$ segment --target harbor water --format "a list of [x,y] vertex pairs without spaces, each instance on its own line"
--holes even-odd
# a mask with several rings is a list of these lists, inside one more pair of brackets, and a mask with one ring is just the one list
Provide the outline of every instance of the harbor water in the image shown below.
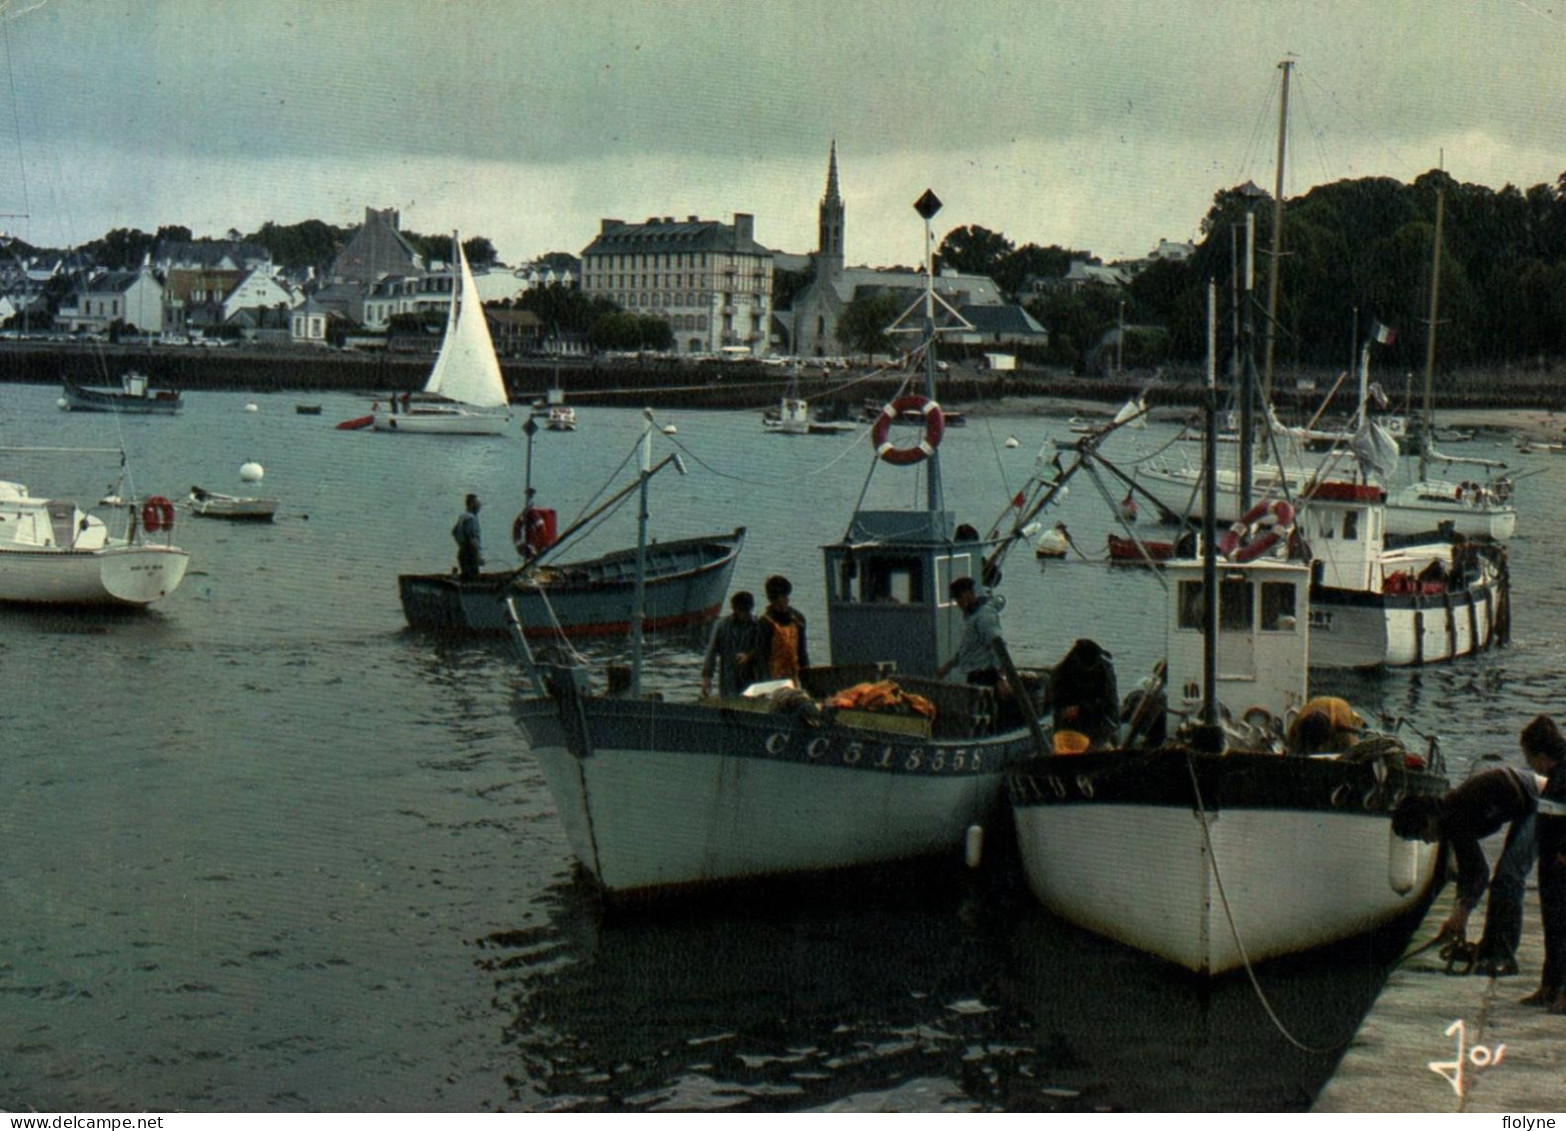
[[[1332,1068],[1404,940],[1383,934],[1258,972],[1272,1010],[1302,1049],[1282,1035],[1243,976],[1204,987],[1160,964],[1053,921],[1003,874],[972,878],[953,860],[779,884],[606,916],[576,869],[542,777],[509,713],[519,665],[504,641],[449,643],[404,628],[395,577],[453,567],[452,527],[467,491],[480,493],[488,563],[505,566],[527,466],[524,440],[403,436],[332,429],[370,406],[334,393],[319,417],[295,414],[293,394],[191,394],[178,418],[140,419],[59,412],[55,387],[7,386],[0,398],[0,445],[125,449],[133,493],[183,498],[191,486],[281,499],[275,525],[244,525],[181,517],[174,538],[192,553],[185,585],[147,615],[104,616],[1,610],[0,766],[0,1107],[9,1110],[1065,1110],[1304,1110]],[[819,546],[842,535],[872,460],[865,436],[764,436],[756,411],[660,414],[656,453],[681,450],[689,474],[652,480],[650,531],[667,539],[748,527],[735,585],[758,592],[766,574],[789,574],[817,663],[828,658]],[[1555,563],[1563,533],[1555,458],[1481,440],[1474,451],[1518,461],[1521,523],[1511,554],[1515,622],[1510,646],[1445,666],[1323,680],[1366,712],[1404,720],[1404,739],[1438,733],[1456,778],[1488,754],[1515,759],[1516,731],[1538,711],[1560,714],[1566,602]],[[1041,565],[1024,545],[1004,565],[1005,633],[1021,663],[1053,664],[1080,635],[1113,651],[1124,693],[1162,653],[1163,594],[1156,574],[1098,564],[1122,489],[1079,476],[1058,512],[1082,553]],[[948,509],[986,530],[1027,478],[1043,440],[1071,441],[1064,419],[976,416],[940,447]],[[570,521],[605,483],[628,481],[641,413],[591,408],[575,434],[538,434],[531,466],[539,501]],[[4,453],[1,475],[43,495],[96,501],[115,478],[117,455]],[[649,680],[673,695],[694,683],[700,653],[666,640],[649,647]],[[921,502],[924,471],[881,467],[867,497],[878,506]],[[582,556],[635,543],[635,498],[595,529]],[[1125,464],[1172,439],[1174,425],[1113,437],[1105,450]],[[262,463],[264,483],[241,484],[241,464]]]

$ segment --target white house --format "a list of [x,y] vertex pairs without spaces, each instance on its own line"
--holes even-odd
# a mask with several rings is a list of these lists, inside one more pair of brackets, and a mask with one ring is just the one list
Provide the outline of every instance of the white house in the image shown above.
[[164,330],[163,305],[164,287],[150,267],[145,265],[135,271],[103,271],[95,273],[72,298],[75,305],[61,304],[58,317],[72,331],[105,332],[112,323],[123,322],[144,334],[158,334]]

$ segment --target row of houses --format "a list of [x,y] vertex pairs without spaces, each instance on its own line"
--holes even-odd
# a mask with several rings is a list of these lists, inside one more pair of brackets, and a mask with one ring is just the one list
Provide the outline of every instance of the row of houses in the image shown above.
[[[887,294],[903,306],[915,302],[926,286],[922,272],[845,266],[846,218],[834,142],[829,151],[826,193],[820,201],[818,248],[807,254],[782,253],[757,241],[754,215],[736,212],[731,222],[656,215],[639,224],[606,218],[572,270],[533,265],[474,272],[482,302],[515,300],[532,287],[565,284],[630,312],[667,321],[678,353],[820,356],[844,352],[836,335],[839,318],[855,300]],[[453,284],[451,262],[429,262],[401,232],[397,209],[366,208],[364,221],[323,273],[279,271],[265,247],[240,240],[165,241],[134,270],[99,270],[65,259],[0,265],[0,319],[40,300],[46,283],[66,272],[77,280],[55,312],[55,326],[75,333],[104,334],[117,325],[148,335],[237,334],[266,341],[383,343],[401,315],[439,316],[449,307]],[[1048,331],[986,277],[943,271],[935,281],[949,340],[976,346],[1047,345]],[[488,311],[497,349],[506,354],[585,351],[585,343],[562,336],[525,310],[490,307]],[[1029,281],[1030,291],[1059,286],[1126,285],[1136,267],[1083,260],[1058,279]],[[814,276],[785,309],[774,308],[774,280],[779,270],[808,271]],[[1188,258],[1192,245],[1162,241],[1147,260]]]

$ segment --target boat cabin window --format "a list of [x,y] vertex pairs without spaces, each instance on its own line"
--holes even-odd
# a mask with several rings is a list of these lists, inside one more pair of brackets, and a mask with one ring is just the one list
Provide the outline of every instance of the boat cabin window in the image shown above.
[[1261,586],[1261,627],[1263,631],[1293,631],[1297,625],[1296,588],[1292,583],[1280,582],[1263,582]]
[[[1249,632],[1254,622],[1254,589],[1250,582],[1244,578],[1220,581],[1219,631]],[[1178,592],[1179,610],[1178,627],[1202,632],[1205,627],[1205,611],[1204,588],[1202,581],[1181,581]]]
[[1346,540],[1357,540],[1359,536],[1358,529],[1359,511],[1345,511],[1344,516],[1342,538]]
[[949,595],[951,581],[961,577],[971,577],[978,581],[981,567],[976,555],[968,553],[955,553],[948,557],[937,558],[935,563],[936,571],[936,588],[935,597],[938,605],[944,607],[953,605]]
[[924,600],[923,579],[923,562],[918,558],[900,558],[878,557],[863,564],[863,591],[860,599],[872,602],[916,603]]

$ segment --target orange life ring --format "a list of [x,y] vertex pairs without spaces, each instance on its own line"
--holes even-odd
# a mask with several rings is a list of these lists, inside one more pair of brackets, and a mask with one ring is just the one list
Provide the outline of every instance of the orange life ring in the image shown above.
[[1219,553],[1227,559],[1240,563],[1253,561],[1269,551],[1281,541],[1292,524],[1295,517],[1293,507],[1285,500],[1262,501],[1254,506],[1224,533],[1218,544]]
[[175,509],[170,500],[162,496],[151,496],[144,502],[141,513],[142,526],[147,533],[172,530],[175,520]]
[[[933,455],[943,438],[945,424],[943,411],[937,403],[920,395],[905,395],[884,406],[871,431],[871,438],[878,457],[893,465],[907,465],[921,461]],[[891,424],[901,416],[910,413],[922,414],[925,424],[924,435],[917,446],[909,448],[896,448],[888,438]]]

